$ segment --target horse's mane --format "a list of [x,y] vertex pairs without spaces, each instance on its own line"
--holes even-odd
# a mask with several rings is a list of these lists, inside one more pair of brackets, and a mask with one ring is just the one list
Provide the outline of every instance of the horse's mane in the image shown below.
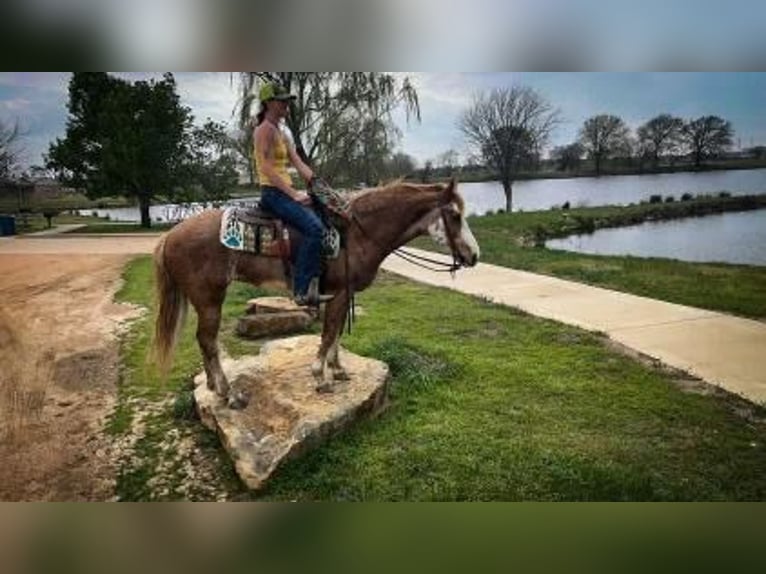
[[[403,178],[392,181],[381,186],[364,189],[353,193],[349,199],[353,208],[362,212],[374,211],[384,206],[394,198],[396,194],[408,192],[443,192],[448,186],[444,184],[418,184],[406,182]],[[463,214],[465,207],[463,198],[457,193],[454,193],[454,201]]]

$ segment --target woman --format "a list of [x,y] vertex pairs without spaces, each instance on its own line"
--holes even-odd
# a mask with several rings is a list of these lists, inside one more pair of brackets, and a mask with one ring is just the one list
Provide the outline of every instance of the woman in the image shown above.
[[315,306],[333,297],[319,294],[320,259],[322,246],[323,225],[320,219],[309,207],[311,200],[307,193],[295,190],[287,170],[289,161],[309,185],[314,177],[313,171],[301,160],[290,141],[282,131],[280,125],[289,113],[289,102],[296,98],[283,87],[274,83],[266,83],[261,88],[259,94],[261,108],[258,114],[254,136],[255,166],[262,192],[260,205],[289,225],[300,231],[303,237],[297,256],[294,284],[295,303],[302,306]]

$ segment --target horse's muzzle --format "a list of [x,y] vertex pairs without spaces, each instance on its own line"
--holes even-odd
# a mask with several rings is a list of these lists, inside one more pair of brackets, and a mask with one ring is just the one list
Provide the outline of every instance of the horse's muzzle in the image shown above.
[[468,257],[461,254],[459,257],[460,264],[464,267],[475,267],[478,262],[478,254],[473,253]]

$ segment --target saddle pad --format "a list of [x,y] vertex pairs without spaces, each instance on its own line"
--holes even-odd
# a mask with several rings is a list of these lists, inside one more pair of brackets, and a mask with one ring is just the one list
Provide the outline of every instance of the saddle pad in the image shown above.
[[[273,257],[280,257],[280,252],[276,228],[266,218],[260,223],[254,223],[251,218],[244,215],[240,217],[240,210],[235,207],[225,208],[222,218],[220,233],[220,240],[223,245],[233,250]],[[339,255],[341,243],[340,233],[333,227],[325,227],[322,240],[323,256],[328,259],[336,259]]]
[[220,233],[220,240],[223,245],[233,250],[262,255],[279,257],[278,239],[274,225],[270,223],[254,223],[242,221],[239,216],[239,209],[235,207],[225,208],[222,218]]

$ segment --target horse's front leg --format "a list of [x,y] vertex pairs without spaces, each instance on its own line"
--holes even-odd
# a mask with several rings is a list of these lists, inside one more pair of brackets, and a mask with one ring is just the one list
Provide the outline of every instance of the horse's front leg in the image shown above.
[[[338,293],[326,306],[320,347],[312,367],[312,372],[317,382],[316,391],[321,392],[333,392],[333,380],[344,380],[348,378],[339,361],[338,353],[339,339],[346,317],[348,309],[348,295],[345,290]],[[328,379],[327,374],[328,363],[333,377]]]

